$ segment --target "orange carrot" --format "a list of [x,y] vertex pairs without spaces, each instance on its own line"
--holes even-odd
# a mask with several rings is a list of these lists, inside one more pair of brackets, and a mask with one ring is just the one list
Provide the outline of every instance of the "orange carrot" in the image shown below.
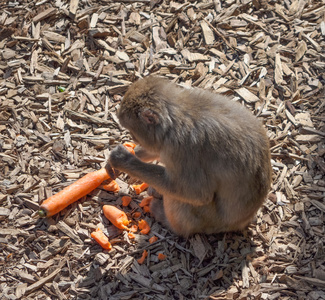
[[113,192],[117,192],[121,189],[120,188],[118,184],[115,180],[112,180],[107,184],[102,185],[102,188],[108,191]]
[[128,228],[130,232],[134,232],[134,233],[138,231],[138,226],[134,224],[133,226],[132,224],[132,226]]
[[151,211],[149,206],[145,206],[144,205],[143,210],[145,213],[150,213]]
[[146,221],[142,219],[142,220],[139,221],[138,224],[140,230],[142,231],[139,231],[143,234],[147,234],[149,233],[151,228],[150,227],[148,223]]
[[128,230],[127,224],[128,225],[130,221],[128,219],[125,213],[116,207],[111,205],[104,205],[103,207],[103,211],[106,218],[114,225],[118,228],[120,229],[124,229]]
[[160,261],[165,260],[167,256],[162,253],[158,253],[158,258]]
[[130,153],[134,155],[135,153],[134,149],[136,146],[134,143],[130,142],[127,142],[123,143],[123,145]]
[[96,231],[92,232],[91,235],[91,236],[101,247],[105,249],[110,250],[112,249],[111,243],[109,242],[108,237],[104,234],[100,228],[97,228]]
[[158,239],[158,237],[154,236],[153,236],[149,239],[149,243],[151,244],[157,241]]
[[152,200],[153,200],[153,196],[150,196],[143,198],[139,205],[140,207],[149,206]]
[[141,212],[134,212],[132,215],[132,217],[136,219],[141,217]]
[[121,198],[122,202],[123,207],[124,206],[128,206],[132,200],[133,199],[129,196],[124,196]]
[[62,210],[74,202],[88,194],[95,189],[105,180],[110,178],[105,168],[89,173],[84,176],[54,195],[45,200],[40,206],[39,213],[40,217],[49,217],[54,215]]
[[131,232],[129,232],[128,235],[129,239],[135,239],[135,235]]
[[144,250],[142,254],[142,255],[143,256],[136,261],[140,264],[143,264],[145,260],[148,255],[148,254],[147,250]]
[[135,185],[132,186],[136,193],[137,194],[139,194],[148,188],[150,186],[146,183],[141,183],[143,184]]

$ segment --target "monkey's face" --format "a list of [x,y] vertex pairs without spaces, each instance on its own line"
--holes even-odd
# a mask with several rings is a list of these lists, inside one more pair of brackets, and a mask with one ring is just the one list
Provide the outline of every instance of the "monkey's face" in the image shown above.
[[122,101],[117,115],[122,126],[129,130],[135,141],[148,150],[155,152],[160,152],[162,146],[163,146],[166,133],[171,125],[170,116],[169,118],[167,100],[165,94],[166,85],[165,84],[165,80],[157,77],[150,76],[131,84]]

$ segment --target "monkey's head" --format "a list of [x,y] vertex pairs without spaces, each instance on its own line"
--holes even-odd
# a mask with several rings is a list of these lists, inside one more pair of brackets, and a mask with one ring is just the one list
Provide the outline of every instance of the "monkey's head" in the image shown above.
[[165,134],[171,126],[172,122],[169,111],[170,101],[168,98],[168,94],[166,91],[169,87],[168,81],[162,78],[151,76],[149,76],[132,84],[127,91],[120,105],[118,113],[118,117],[122,126],[129,130],[134,140],[147,149],[155,152],[159,152],[163,144]]

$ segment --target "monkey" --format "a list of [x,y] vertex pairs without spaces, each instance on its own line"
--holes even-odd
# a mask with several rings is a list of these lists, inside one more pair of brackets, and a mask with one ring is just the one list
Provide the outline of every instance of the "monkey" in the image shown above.
[[[131,154],[120,144],[110,152],[109,161],[111,166],[149,184],[162,195],[162,199],[154,198],[149,207],[155,219],[166,226],[178,235],[185,237],[198,233],[208,234],[244,230],[249,224],[267,196],[271,183],[271,167],[269,143],[265,130],[260,122],[247,108],[225,96],[197,88],[184,88],[166,79],[151,75],[135,82],[129,87],[120,104],[117,114],[120,124],[129,131],[136,144],[135,155]],[[150,163],[155,160],[159,160],[160,164]]]

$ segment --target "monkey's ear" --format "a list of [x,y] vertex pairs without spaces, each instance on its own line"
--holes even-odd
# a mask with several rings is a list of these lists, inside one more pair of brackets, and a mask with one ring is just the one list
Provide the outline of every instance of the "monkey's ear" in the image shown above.
[[143,121],[147,124],[150,124],[155,125],[159,123],[159,118],[158,114],[154,111],[150,109],[144,109],[140,112],[140,116]]

